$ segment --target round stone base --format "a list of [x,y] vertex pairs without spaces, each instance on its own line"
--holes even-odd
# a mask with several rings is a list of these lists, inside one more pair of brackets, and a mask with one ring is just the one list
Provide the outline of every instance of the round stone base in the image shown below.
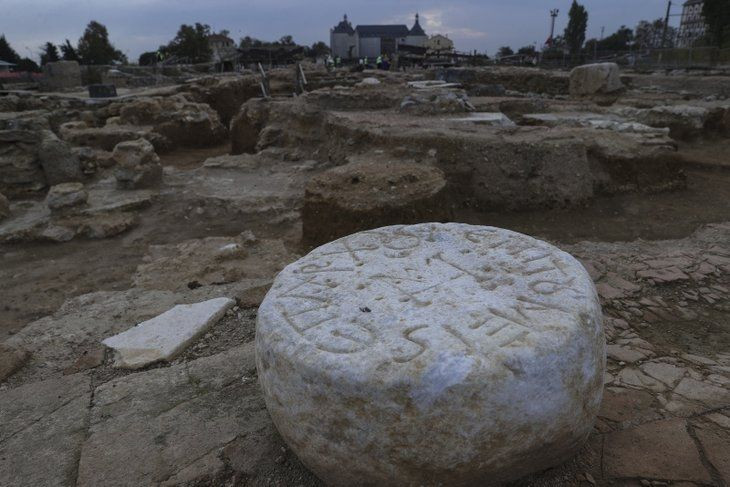
[[282,271],[259,309],[256,336],[257,369],[269,412],[280,433],[304,464],[329,485],[489,485],[512,480],[563,462],[577,451],[590,433],[601,401],[605,357],[600,305],[591,278],[573,257],[544,242],[506,230],[460,224],[424,224],[387,227],[355,234],[320,247]]
[[421,164],[407,163],[360,162],[337,167],[313,178],[307,184],[302,215],[303,238],[306,244],[317,245],[360,231],[398,223],[417,223],[428,221],[449,220],[450,210],[446,195],[446,179],[441,169]]

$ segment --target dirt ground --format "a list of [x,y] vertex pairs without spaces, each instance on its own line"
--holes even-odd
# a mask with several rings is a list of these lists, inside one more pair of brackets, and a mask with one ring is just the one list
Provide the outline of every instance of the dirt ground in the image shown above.
[[[18,245],[0,245],[3,257],[2,279],[0,289],[6,299],[0,313],[0,335],[11,335],[26,323],[56,310],[66,299],[96,290],[120,290],[129,287],[131,277],[150,244],[167,244],[211,235],[232,236],[249,229],[263,238],[284,237],[291,248],[301,253],[308,249],[299,243],[297,227],[271,226],[268,221],[198,218],[193,214],[180,226],[178,215],[189,212],[187,207],[176,204],[173,197],[166,206],[152,208],[144,214],[140,225],[125,235],[102,241],[89,240],[68,242],[61,246],[51,243],[37,243]],[[726,221],[730,213],[730,170],[714,163],[719,156],[717,146],[710,145],[686,149],[694,160],[707,161],[707,167],[687,167],[688,188],[680,191],[655,194],[622,194],[598,199],[581,208],[557,209],[514,213],[473,211],[468,208],[459,209],[454,221],[506,228],[557,243],[573,243],[584,240],[600,242],[677,239],[687,237],[703,224]],[[163,165],[188,169],[201,166],[206,159],[228,153],[228,145],[209,149],[179,150],[162,156]]]

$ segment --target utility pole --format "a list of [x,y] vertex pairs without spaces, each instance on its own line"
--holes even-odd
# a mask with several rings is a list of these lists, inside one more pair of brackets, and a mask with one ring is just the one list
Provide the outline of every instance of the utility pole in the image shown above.
[[671,8],[672,2],[670,1],[672,0],[668,1],[667,9],[665,18],[663,30],[661,47],[664,48],[666,45],[666,40],[668,30],[668,26]]
[[553,9],[550,11],[551,21],[551,27],[549,41],[550,39],[550,47],[552,47],[554,42],[554,32],[556,19],[557,15],[558,17],[559,9]]

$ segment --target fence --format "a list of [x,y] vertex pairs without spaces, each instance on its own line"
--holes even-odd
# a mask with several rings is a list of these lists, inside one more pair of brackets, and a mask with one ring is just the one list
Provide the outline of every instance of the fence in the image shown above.
[[680,48],[641,50],[609,51],[598,51],[591,53],[582,53],[576,57],[561,51],[550,51],[542,53],[539,59],[539,65],[545,67],[567,68],[583,64],[595,62],[615,62],[622,66],[653,69],[704,69],[720,67],[730,67],[730,49],[722,49],[710,47],[701,47],[697,48]]

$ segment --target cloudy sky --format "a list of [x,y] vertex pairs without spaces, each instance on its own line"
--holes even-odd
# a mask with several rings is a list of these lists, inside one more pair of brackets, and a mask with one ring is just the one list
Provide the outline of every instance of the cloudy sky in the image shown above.
[[[477,50],[492,54],[503,44],[516,48],[530,44],[544,42],[549,33],[549,10],[557,7],[560,11],[555,32],[562,32],[567,22],[567,14],[572,0],[443,0],[439,1],[331,0],[0,0],[0,30],[21,55],[37,54],[39,46],[48,41],[59,43],[68,38],[75,44],[89,20],[96,20],[108,26],[112,42],[132,59],[169,41],[182,23],[206,22],[215,30],[227,29],[236,40],[245,35],[271,40],[290,34],[297,42],[309,44],[319,40],[329,42],[329,30],[347,13],[354,24],[405,23],[410,27],[415,12],[420,12],[423,26],[428,34],[441,33],[449,35],[455,42],[458,50]],[[603,25],[608,35],[623,24],[633,27],[640,20],[664,17],[667,0],[582,0],[589,13],[588,37],[599,36]],[[675,2],[674,13],[679,13],[679,2]],[[679,21],[675,16],[671,22],[675,24]]]

